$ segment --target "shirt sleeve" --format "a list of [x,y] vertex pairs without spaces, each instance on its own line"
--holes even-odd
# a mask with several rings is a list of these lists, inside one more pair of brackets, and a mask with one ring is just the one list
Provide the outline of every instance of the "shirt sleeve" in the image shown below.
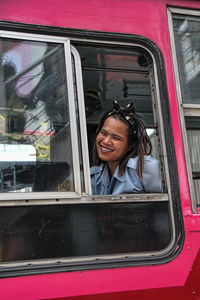
[[161,182],[160,169],[158,160],[149,156],[150,157],[145,157],[144,163],[143,176],[141,181],[143,185],[144,189],[145,192],[152,193],[158,193],[162,192]]

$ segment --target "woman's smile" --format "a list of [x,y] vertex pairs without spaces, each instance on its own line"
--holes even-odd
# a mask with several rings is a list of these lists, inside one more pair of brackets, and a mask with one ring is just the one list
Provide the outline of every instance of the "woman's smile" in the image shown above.
[[112,152],[113,150],[101,145],[100,144],[101,151],[106,152]]

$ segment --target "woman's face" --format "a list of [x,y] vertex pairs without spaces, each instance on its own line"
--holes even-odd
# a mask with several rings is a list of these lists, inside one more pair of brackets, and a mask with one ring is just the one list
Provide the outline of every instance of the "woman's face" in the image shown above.
[[97,151],[99,158],[103,161],[119,163],[121,160],[127,153],[130,149],[130,146],[128,146],[128,126],[123,122],[119,120],[115,119],[111,117],[108,117],[105,121],[103,126],[98,134],[96,138],[96,145]]

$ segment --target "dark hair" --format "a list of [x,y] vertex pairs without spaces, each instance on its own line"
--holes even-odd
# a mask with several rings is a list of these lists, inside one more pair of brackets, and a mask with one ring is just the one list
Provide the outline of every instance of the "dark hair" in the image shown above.
[[[141,178],[143,170],[144,162],[144,156],[150,154],[152,150],[152,145],[150,140],[148,136],[143,122],[141,118],[135,111],[133,103],[128,104],[126,108],[119,106],[118,102],[114,99],[113,109],[107,112],[102,118],[96,131],[96,137],[99,133],[103,126],[106,119],[110,117],[121,121],[125,123],[128,127],[128,133],[127,137],[128,141],[128,145],[131,146],[131,150],[127,152],[127,153],[122,159],[119,165],[119,175],[122,176],[129,158],[138,156],[137,169],[137,173],[139,178]],[[95,137],[95,142],[93,148],[93,165],[100,165],[102,162],[98,155],[96,147],[96,139]]]

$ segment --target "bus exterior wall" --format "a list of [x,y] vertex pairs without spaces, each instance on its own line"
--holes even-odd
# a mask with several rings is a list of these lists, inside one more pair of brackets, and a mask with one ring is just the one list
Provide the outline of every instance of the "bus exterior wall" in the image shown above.
[[47,1],[43,0],[0,0],[0,21],[36,25],[39,31],[40,26],[50,26],[88,31],[99,31],[107,33],[119,33],[139,35],[151,40],[160,50],[164,58],[168,92],[178,171],[180,192],[185,234],[185,242],[182,250],[176,258],[165,264],[122,268],[81,271],[25,276],[0,279],[0,299],[5,300],[60,299],[93,299],[98,300],[121,299],[125,300],[132,299],[200,299],[200,286],[199,282],[200,274],[200,222],[200,211],[196,214],[192,213],[190,198],[182,139],[176,95],[176,90],[174,77],[167,16],[167,6],[196,9],[200,9],[200,1],[152,0],[90,0],[51,0]]

